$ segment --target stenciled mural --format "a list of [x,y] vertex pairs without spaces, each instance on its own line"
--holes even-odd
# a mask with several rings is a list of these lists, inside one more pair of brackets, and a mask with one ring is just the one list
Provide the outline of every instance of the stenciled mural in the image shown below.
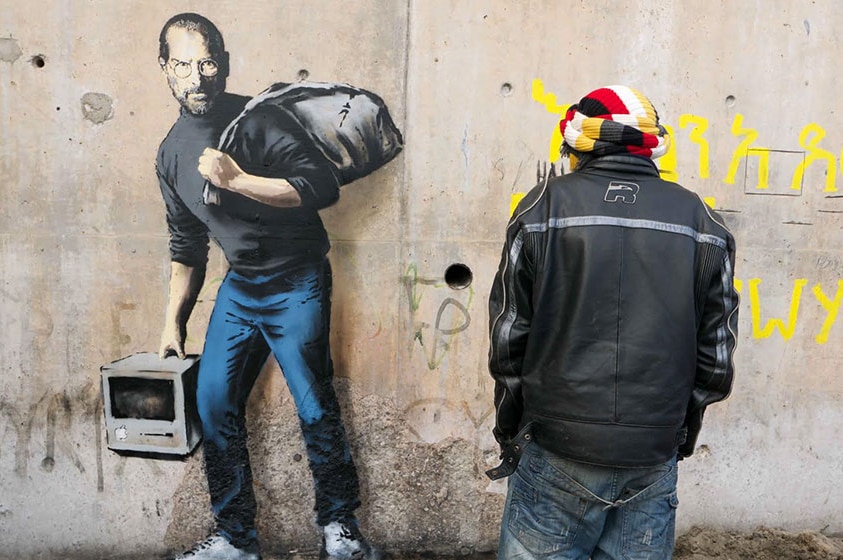
[[[221,248],[230,267],[216,295],[195,382],[195,405],[202,426],[204,465],[216,530],[184,557],[199,558],[207,551],[257,559],[256,506],[247,442],[245,411],[248,395],[270,354],[279,363],[297,410],[315,488],[316,522],[323,528],[322,549],[328,558],[376,558],[379,554],[363,539],[354,512],[360,504],[358,478],[333,385],[333,367],[329,342],[332,276],[328,258],[329,240],[318,211],[337,202],[341,186],[361,178],[393,159],[403,149],[403,139],[380,96],[347,84],[305,82],[273,84],[254,98],[226,91],[230,60],[220,31],[205,17],[190,12],[173,16],[160,31],[158,63],[181,112],[158,150],[156,166],[170,237],[171,269],[166,317],[158,353],[160,364],[198,359],[185,354],[186,326],[204,282],[211,239]],[[131,438],[124,423],[113,437]]]

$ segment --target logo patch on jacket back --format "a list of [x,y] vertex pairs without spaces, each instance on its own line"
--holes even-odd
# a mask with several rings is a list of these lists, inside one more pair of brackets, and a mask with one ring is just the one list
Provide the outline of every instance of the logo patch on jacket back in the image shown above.
[[618,181],[611,181],[604,196],[604,201],[606,202],[615,203],[620,201],[626,204],[633,204],[636,202],[637,194],[640,189],[639,185],[634,183]]

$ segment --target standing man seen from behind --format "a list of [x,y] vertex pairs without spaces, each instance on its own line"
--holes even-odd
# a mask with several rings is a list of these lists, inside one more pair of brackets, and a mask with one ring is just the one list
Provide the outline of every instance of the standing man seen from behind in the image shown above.
[[[329,343],[331,271],[327,256],[330,242],[317,211],[337,201],[340,187],[330,163],[307,140],[306,132],[290,115],[258,113],[246,124],[240,153],[250,154],[250,161],[239,162],[214,149],[227,125],[240,114],[249,98],[225,93],[229,57],[218,29],[203,16],[187,13],[172,17],[161,30],[159,64],[173,94],[181,106],[181,114],[159,148],[157,169],[170,235],[171,271],[168,306],[159,355],[184,355],[185,328],[205,277],[209,237],[222,248],[230,267],[220,287],[208,328],[197,383],[197,405],[202,422],[205,469],[216,528],[208,538],[177,558],[195,560],[256,560],[260,558],[255,524],[256,504],[246,440],[245,408],[250,391],[270,353],[278,360],[296,405],[315,486],[317,521],[323,529],[322,558],[343,560],[380,558],[361,535],[354,513],[359,504],[358,482],[332,382],[333,374]],[[219,205],[203,203],[203,189],[206,179],[221,190]]]
[[661,179],[653,159],[666,153],[670,140],[649,100],[631,87],[613,86],[594,90],[570,108],[560,125],[572,173],[539,184],[520,203],[508,225],[502,259],[490,296],[490,372],[495,380],[496,438],[501,446],[503,463],[488,473],[493,479],[510,475],[498,553],[500,559],[633,559],[666,560],[673,557],[678,459],[692,455],[707,405],[725,399],[731,390],[736,339],[738,296],[733,285],[735,241],[723,222],[694,192]]

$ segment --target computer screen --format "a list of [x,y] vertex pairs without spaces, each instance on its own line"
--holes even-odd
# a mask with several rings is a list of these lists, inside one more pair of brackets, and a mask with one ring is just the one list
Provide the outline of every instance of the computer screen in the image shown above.
[[111,377],[109,381],[111,404],[111,410],[113,418],[128,418],[173,421],[176,415],[174,393],[174,380],[131,377]]

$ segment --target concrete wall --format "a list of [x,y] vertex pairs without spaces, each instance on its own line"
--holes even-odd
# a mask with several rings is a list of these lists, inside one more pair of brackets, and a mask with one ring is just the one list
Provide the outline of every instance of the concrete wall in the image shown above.
[[[165,20],[178,11],[198,11],[219,24],[232,57],[228,91],[253,95],[274,81],[295,81],[304,69],[313,80],[348,82],[381,94],[406,138],[405,152],[377,173],[343,189],[342,200],[322,214],[333,242],[334,295],[332,336],[339,391],[363,485],[362,525],[386,549],[466,552],[494,548],[505,485],[488,483],[481,472],[497,458],[492,429],[492,384],[486,372],[488,290],[496,268],[511,200],[536,182],[537,162],[557,159],[556,123],[565,106],[601,84],[623,83],[639,88],[652,99],[673,132],[675,150],[659,161],[666,174],[713,201],[736,233],[742,302],[736,383],[730,401],[710,408],[695,457],[681,464],[679,531],[696,524],[741,529],[762,525],[842,532],[839,427],[843,422],[843,389],[839,353],[843,326],[837,324],[843,289],[841,148],[843,144],[836,64],[843,56],[837,33],[842,22],[836,2],[799,0],[644,2],[388,0],[251,2],[0,2],[0,427],[0,552],[11,557],[160,552],[202,537],[210,521],[199,453],[183,463],[118,456],[105,448],[98,367],[132,352],[157,349],[164,311],[169,261],[164,213],[152,163],[158,146],[178,112],[156,63],[158,31]],[[277,366],[269,364],[250,400],[251,445],[259,503],[259,529],[269,550],[316,547],[311,486],[290,396]],[[198,353],[225,259],[214,251],[206,285],[189,328],[188,350]],[[444,274],[454,263],[467,266],[473,281],[465,288],[450,287]]]

